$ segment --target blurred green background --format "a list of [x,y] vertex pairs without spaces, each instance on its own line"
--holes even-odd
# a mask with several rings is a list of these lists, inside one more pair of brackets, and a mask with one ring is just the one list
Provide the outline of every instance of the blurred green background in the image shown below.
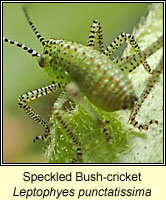
[[[28,12],[32,20],[41,34],[46,39],[53,37],[63,38],[67,40],[79,42],[86,45],[92,21],[96,19],[100,21],[103,27],[104,47],[108,46],[113,39],[122,32],[132,33],[133,27],[137,25],[140,20],[141,16],[146,16],[149,3],[29,3],[25,4],[19,3],[3,3],[3,35],[9,39],[18,41],[34,49],[40,53],[42,52],[42,46],[30,28],[22,11],[22,6],[24,5],[28,8]],[[21,49],[15,47],[5,43],[3,45],[3,163],[38,163],[45,162],[44,153],[45,144],[40,142],[35,145],[32,141],[34,136],[42,134],[43,132],[42,128],[37,124],[18,107],[18,98],[20,94],[48,85],[52,81],[45,72],[38,65],[37,61]],[[51,108],[54,101],[55,100],[54,95],[49,95],[31,103],[31,105],[47,122],[51,113]],[[121,54],[122,50],[118,53]]]

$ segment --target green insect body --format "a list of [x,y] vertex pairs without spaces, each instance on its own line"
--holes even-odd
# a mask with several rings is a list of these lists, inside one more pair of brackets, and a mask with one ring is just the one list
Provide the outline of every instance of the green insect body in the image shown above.
[[[131,124],[137,128],[147,130],[152,123],[157,123],[157,121],[152,120],[145,124],[139,124],[135,119],[138,112],[142,104],[150,92],[154,85],[158,80],[163,68],[163,58],[162,56],[156,68],[152,71],[146,60],[151,55],[163,46],[163,36],[159,37],[156,41],[143,51],[141,51],[133,36],[129,34],[122,33],[104,50],[102,39],[102,34],[101,25],[96,19],[93,23],[91,29],[87,46],[73,42],[66,41],[61,39],[51,39],[47,41],[42,37],[30,19],[25,8],[23,8],[25,15],[31,27],[44,47],[43,54],[40,54],[34,50],[20,43],[4,38],[4,41],[17,46],[26,51],[34,57],[36,57],[41,68],[42,68],[51,76],[54,81],[53,83],[45,87],[24,94],[19,97],[19,105],[31,118],[39,123],[45,129],[45,134],[41,136],[36,136],[34,141],[40,139],[44,140],[50,135],[50,129],[48,125],[27,103],[42,96],[61,90],[61,93],[53,106],[53,110],[57,120],[62,128],[66,133],[76,147],[77,155],[72,161],[74,163],[79,162],[83,162],[82,156],[82,150],[81,143],[71,129],[68,124],[64,119],[63,115],[62,106],[69,98],[72,99],[85,108],[88,113],[99,126],[106,137],[107,142],[108,141],[112,140],[112,137],[107,129],[106,125],[95,112],[93,108],[86,101],[84,97],[87,97],[91,103],[105,111],[111,112],[123,109],[128,109],[132,110],[129,120]],[[151,74],[146,86],[140,98],[136,97],[131,83],[126,74],[128,74],[140,65],[141,63],[147,72]],[[130,56],[112,61],[109,57],[124,42],[129,42],[135,52],[135,53]],[[96,44],[99,50],[94,49]]]
[[114,111],[122,109],[130,109],[134,106],[134,102],[136,98],[131,84],[128,78],[123,72],[119,70],[115,63],[112,62],[108,57],[96,50],[90,47],[85,46],[75,43],[69,42],[62,40],[50,40],[46,46],[44,52],[39,59],[39,63],[41,63],[40,58],[42,62],[41,68],[42,67],[56,80],[60,80],[61,85],[64,86],[70,82],[76,82],[82,93],[95,105],[106,111]]

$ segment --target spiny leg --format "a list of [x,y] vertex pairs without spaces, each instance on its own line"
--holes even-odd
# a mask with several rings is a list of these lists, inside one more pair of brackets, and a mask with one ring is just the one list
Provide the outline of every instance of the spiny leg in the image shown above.
[[18,98],[20,108],[22,108],[32,119],[38,123],[44,128],[45,132],[45,134],[41,136],[36,136],[34,140],[34,142],[39,139],[44,140],[48,137],[50,131],[47,123],[34,111],[31,107],[26,104],[31,101],[39,98],[48,94],[56,91],[60,88],[60,84],[56,84],[53,82],[52,84],[42,88],[31,91],[22,95],[20,95],[19,100]]
[[163,35],[160,36],[160,37],[149,46],[145,49],[144,49],[142,53],[144,56],[144,58],[148,58],[150,56],[159,49],[163,47]]
[[83,93],[82,93],[75,82],[72,82],[66,86],[66,90],[69,96],[80,105],[84,107],[84,108],[92,118],[100,127],[102,130],[102,131],[105,135],[107,142],[109,142],[113,139],[106,127],[105,124],[100,118],[95,111],[92,106],[85,101]]
[[87,44],[87,46],[93,46],[94,48],[95,44],[96,43],[97,43],[99,48],[99,51],[103,52],[104,50],[103,42],[102,38],[103,40],[102,29],[100,22],[99,22],[96,20],[94,20],[92,25],[91,28],[89,38]]
[[66,92],[63,91],[59,96],[55,103],[54,102],[53,110],[56,117],[56,118],[60,124],[62,128],[66,133],[76,147],[77,149],[77,155],[72,161],[72,163],[82,162],[82,154],[81,143],[80,143],[75,135],[69,127],[67,123],[64,121],[63,116],[62,107],[63,105],[68,99]]
[[139,110],[141,107],[143,103],[154,86],[155,84],[159,79],[161,72],[162,74],[163,68],[163,55],[162,55],[159,62],[157,66],[153,71],[153,73],[151,77],[149,78],[146,86],[138,100],[134,108],[131,113],[129,120],[132,125],[137,128],[145,130],[148,130],[150,124],[151,125],[153,123],[158,123],[158,121],[154,120],[149,121],[147,124],[139,124],[135,119]]
[[[131,72],[137,67],[144,61],[159,49],[162,48],[163,44],[163,35],[161,36],[149,46],[145,49],[144,50],[126,57],[115,61],[115,64],[126,74],[130,73]],[[153,71],[151,71],[151,74],[153,74]]]
[[[139,46],[136,41],[133,35],[124,33],[121,33],[104,51],[103,53],[108,56],[111,56],[115,51],[116,50],[124,43],[126,42],[130,42],[129,43],[132,47],[134,51],[138,53],[138,54],[140,54],[140,50],[141,51]],[[146,71],[151,74],[152,72],[152,71],[149,65],[146,60],[140,59],[140,63],[138,64],[136,61],[135,63],[133,62],[137,60],[135,60],[131,61],[132,60],[128,60],[132,62],[130,62],[130,66],[134,66],[130,70],[129,72],[133,71],[134,69],[142,63]],[[123,60],[128,58],[123,58],[119,60],[116,59],[114,62],[118,64],[120,67],[120,65],[123,61]],[[141,59],[141,56],[139,55],[140,57]]]

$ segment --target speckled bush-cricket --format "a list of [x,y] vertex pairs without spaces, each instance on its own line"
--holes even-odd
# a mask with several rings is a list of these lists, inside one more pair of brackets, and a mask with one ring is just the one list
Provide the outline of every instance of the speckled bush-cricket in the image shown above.
[[[77,153],[72,163],[79,162],[83,162],[81,143],[76,136],[68,124],[68,122],[64,120],[62,108],[63,104],[70,98],[84,108],[90,116],[91,116],[101,129],[101,130],[105,135],[108,142],[112,140],[112,136],[107,129],[106,125],[97,114],[94,109],[89,105],[85,99],[85,97],[94,105],[108,112],[111,112],[123,109],[127,109],[131,110],[131,114],[129,120],[131,124],[137,128],[147,130],[152,123],[157,123],[157,120],[152,120],[144,124],[139,124],[136,120],[136,116],[142,104],[158,79],[163,67],[163,56],[154,70],[152,70],[146,60],[146,59],[163,46],[163,36],[160,37],[142,52],[133,36],[129,34],[122,33],[104,50],[101,24],[96,19],[92,24],[88,41],[86,46],[77,43],[55,38],[54,39],[46,40],[42,37],[31,20],[27,12],[26,8],[22,8],[24,12],[29,24],[37,37],[40,41],[44,48],[43,53],[41,54],[23,44],[4,38],[4,41],[21,48],[37,59],[40,67],[46,70],[46,71],[53,79],[53,83],[45,87],[20,95],[19,100],[19,105],[31,118],[37,122],[44,128],[45,132],[42,136],[36,136],[34,140],[35,141],[39,139],[46,140],[50,133],[50,129],[48,125],[27,103],[47,94],[60,90],[61,92],[53,106],[53,111],[60,126],[68,136],[76,147]],[[131,83],[126,74],[131,72],[140,65],[141,63],[146,71],[151,74],[151,76],[143,92],[138,99],[135,94]],[[120,59],[111,60],[110,57],[124,42],[128,42],[136,53]]]

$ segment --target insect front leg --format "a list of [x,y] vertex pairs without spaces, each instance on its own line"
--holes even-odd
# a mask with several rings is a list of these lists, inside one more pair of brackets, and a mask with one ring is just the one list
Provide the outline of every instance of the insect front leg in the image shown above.
[[[138,53],[139,59],[137,59],[129,60],[128,57],[119,59],[115,59],[117,60],[113,61],[119,65],[119,68],[123,62],[127,60],[130,67],[130,69],[129,70],[126,64],[125,69],[127,72],[128,70],[128,73],[132,71],[141,64],[143,65],[145,69],[148,73],[152,74],[152,71],[149,65],[145,59],[143,59],[140,53],[141,52],[140,48],[135,39],[133,35],[125,33],[121,33],[118,37],[114,39],[114,41],[105,49],[103,53],[108,56],[111,56],[123,43],[128,42],[132,47],[135,52]],[[124,70],[123,68],[122,68],[121,69],[123,72]]]
[[53,110],[56,117],[56,118],[60,124],[62,128],[63,129],[76,147],[77,149],[77,155],[72,161],[72,163],[82,162],[82,153],[81,144],[67,123],[63,118],[63,114],[62,109],[63,104],[68,100],[68,96],[67,96],[66,92],[63,91],[59,96],[55,103],[54,102]]
[[109,142],[113,139],[106,127],[104,122],[102,121],[93,108],[90,104],[88,104],[84,97],[83,93],[81,92],[79,88],[75,82],[73,82],[69,83],[66,87],[66,90],[70,97],[74,100],[80,105],[84,107],[84,108],[87,112],[92,118],[100,127],[102,130],[102,131],[105,135],[107,141]]
[[60,85],[53,82],[52,84],[42,88],[31,91],[22,95],[20,95],[19,100],[18,98],[20,108],[22,108],[30,117],[44,128],[45,132],[46,133],[41,136],[36,136],[33,141],[35,142],[35,141],[40,139],[45,141],[48,136],[50,131],[49,128],[48,124],[29,106],[28,107],[27,103],[33,100],[35,100],[50,93],[52,93],[56,91],[60,88]]
[[159,122],[155,120],[151,120],[146,124],[139,124],[135,119],[137,115],[139,110],[141,107],[143,103],[154,86],[155,84],[159,79],[161,72],[162,74],[163,68],[163,55],[162,55],[159,62],[157,66],[153,71],[153,72],[152,76],[148,79],[146,86],[138,100],[135,106],[131,112],[131,114],[129,120],[131,124],[135,127],[140,128],[138,129],[148,130],[150,124],[151,125],[153,123],[157,123]]

